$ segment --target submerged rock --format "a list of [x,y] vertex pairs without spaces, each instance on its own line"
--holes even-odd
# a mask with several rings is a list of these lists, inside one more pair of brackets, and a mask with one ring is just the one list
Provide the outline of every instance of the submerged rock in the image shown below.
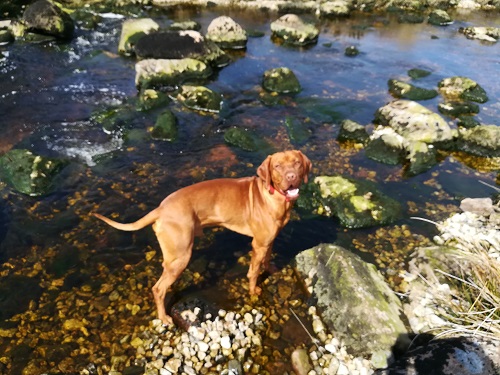
[[22,25],[26,28],[26,31],[54,36],[55,37],[63,39],[71,39],[73,36],[75,27],[72,19],[70,15],[51,2],[46,0],[39,0],[28,6],[25,11],[21,20]]
[[49,192],[53,186],[54,179],[67,163],[66,161],[59,159],[51,158],[35,155],[30,151],[22,149],[14,149],[0,157],[0,176],[3,181],[19,192],[32,196],[38,196],[43,195]]
[[288,116],[285,120],[285,125],[288,131],[288,134],[291,140],[295,144],[303,144],[311,137],[311,132],[304,122],[296,118],[290,117],[292,116]]
[[412,78],[413,79],[417,79],[426,77],[430,75],[432,73],[429,71],[424,69],[414,68],[407,71],[408,75],[408,76]]
[[201,61],[208,65],[217,66],[226,66],[229,62],[229,57],[216,44],[209,40],[206,40],[199,32],[191,30],[185,31],[170,31],[153,33],[145,35],[137,41],[135,48],[136,55],[141,59],[184,59],[189,58]]
[[394,79],[391,79],[388,81],[389,91],[392,95],[397,98],[402,98],[412,100],[426,100],[434,98],[439,94],[436,90],[431,90],[420,88],[408,83]]
[[246,131],[238,127],[234,127],[227,130],[224,134],[224,140],[229,144],[240,148],[246,151],[256,151],[257,147],[256,143],[253,137]]
[[221,95],[205,87],[201,86],[182,86],[180,93],[177,95],[177,99],[186,107],[192,109],[200,111],[213,112],[218,113],[221,109],[222,103],[222,99]]
[[140,18],[138,19],[129,19],[124,21],[118,46],[118,52],[121,54],[131,54],[135,53],[135,46],[139,39],[145,35],[158,30],[159,26],[157,22],[149,18]]
[[[312,194],[301,194],[298,205],[301,207],[311,210],[320,215],[331,217],[331,216],[337,216],[342,226],[349,228],[361,228],[391,223],[399,216],[401,207],[399,203],[379,191],[374,184],[367,181],[358,181],[353,179],[340,176],[319,176],[314,179],[314,184],[308,190],[312,190]],[[308,189],[304,187],[303,191],[307,191]]]
[[191,80],[200,80],[208,78],[212,73],[212,69],[201,61],[189,58],[183,59],[148,59],[138,62],[135,67],[136,71],[135,83],[138,89],[152,88],[164,86],[175,86]]
[[438,84],[438,87],[441,94],[446,98],[450,100],[456,100],[456,99],[472,101],[480,103],[484,103],[488,101],[487,95],[484,89],[476,82],[469,78],[458,76],[442,79]]
[[406,100],[396,100],[377,110],[374,122],[389,126],[408,141],[422,141],[428,143],[444,142],[452,140],[452,133],[451,129],[445,120],[439,115],[433,112],[421,105],[415,102]]
[[300,253],[295,257],[295,267],[302,278],[308,291],[315,300],[323,320],[331,332],[345,343],[351,354],[372,357],[372,361],[377,358],[377,365],[382,367],[387,365],[393,349],[397,351],[405,350],[409,343],[408,332],[401,318],[402,310],[401,302],[385,282],[383,276],[379,273],[374,265],[365,262],[359,257],[339,246],[332,244],[323,244]]
[[286,44],[301,46],[309,44],[316,43],[319,35],[319,30],[312,24],[304,22],[300,17],[295,14],[286,14],[270,24],[271,30],[274,37],[282,40]]
[[206,38],[214,42],[222,48],[235,49],[241,49],[246,48],[248,38],[244,29],[230,17],[225,16],[221,16],[214,19],[207,28]]
[[284,67],[271,69],[265,72],[263,78],[263,88],[267,90],[272,92],[283,93],[297,93],[301,91],[301,87],[299,82],[292,70],[288,68]]
[[169,110],[162,112],[158,117],[154,126],[151,131],[151,136],[153,139],[169,141],[176,141],[178,134],[177,119],[173,113]]

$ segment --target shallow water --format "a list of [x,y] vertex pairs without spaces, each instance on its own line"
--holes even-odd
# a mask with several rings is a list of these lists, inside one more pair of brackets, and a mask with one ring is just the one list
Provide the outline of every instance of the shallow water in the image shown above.
[[[40,153],[67,157],[74,162],[64,172],[64,180],[52,194],[41,198],[24,197],[3,186],[0,222],[0,258],[4,270],[18,268],[22,274],[32,264],[48,262],[57,254],[67,252],[74,257],[79,250],[91,255],[96,265],[104,259],[112,272],[141,258],[144,251],[157,246],[151,231],[135,234],[118,233],[88,217],[88,213],[95,210],[107,215],[114,213],[121,221],[134,220],[157,205],[167,194],[183,186],[209,178],[251,175],[267,154],[291,145],[304,151],[313,161],[315,175],[338,173],[353,177],[371,179],[385,192],[403,203],[403,215],[397,223],[382,229],[346,230],[335,220],[296,216],[275,242],[276,262],[283,267],[297,252],[324,242],[337,241],[378,265],[388,276],[403,269],[408,252],[424,237],[431,237],[435,230],[431,225],[410,220],[409,216],[419,216],[438,221],[457,211],[461,197],[489,197],[493,191],[477,181],[495,184],[497,170],[479,171],[473,167],[473,161],[449,154],[438,166],[423,174],[410,178],[402,178],[401,166],[387,166],[367,159],[362,150],[340,146],[336,140],[340,121],[348,118],[370,127],[375,111],[392,99],[386,87],[390,78],[408,80],[407,71],[413,67],[432,71],[431,75],[416,82],[419,87],[434,88],[443,77],[462,75],[477,81],[487,92],[490,100],[482,106],[477,118],[484,124],[497,124],[500,113],[500,47],[467,39],[457,31],[462,26],[499,26],[500,16],[485,13],[455,14],[455,24],[446,27],[400,24],[390,16],[355,16],[349,19],[320,21],[321,34],[317,44],[306,48],[291,48],[272,43],[268,25],[276,16],[252,12],[227,12],[246,29],[265,31],[265,37],[249,39],[246,51],[231,52],[233,62],[218,72],[206,85],[224,96],[224,108],[220,115],[205,115],[185,110],[175,103],[170,105],[180,122],[180,138],[174,143],[151,140],[147,131],[155,122],[154,114],[136,112],[122,121],[123,130],[111,135],[90,119],[96,110],[133,107],[137,92],[134,83],[134,59],[116,55],[122,18],[106,17],[96,31],[78,30],[75,39],[68,44],[28,44],[20,42],[0,47],[3,57],[0,61],[0,151],[23,147]],[[266,106],[259,99],[261,79],[265,70],[285,65],[295,72],[303,88],[302,92],[274,106]],[[234,263],[237,255],[249,250],[249,240],[234,234],[218,233],[199,247],[210,249],[195,254],[195,258],[208,255],[222,262]],[[233,126],[243,126],[264,140],[267,145],[257,152],[246,152],[224,144],[223,132]],[[206,11],[174,13],[155,12],[152,16],[162,24],[185,19],[194,19],[202,23],[202,32],[219,13]],[[306,122],[312,136],[304,143],[293,143],[287,133],[285,123],[287,116]],[[83,265],[78,262],[64,261],[58,277]],[[345,47],[355,45],[362,53],[354,58],[344,56]],[[421,103],[436,112],[441,97]],[[402,225],[411,231],[409,238],[394,235]]]

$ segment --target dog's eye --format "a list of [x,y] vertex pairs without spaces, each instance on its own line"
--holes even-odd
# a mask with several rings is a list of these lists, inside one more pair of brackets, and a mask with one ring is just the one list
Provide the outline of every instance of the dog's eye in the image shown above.
[[275,169],[280,169],[281,167],[281,165],[280,164],[276,164],[275,167]]

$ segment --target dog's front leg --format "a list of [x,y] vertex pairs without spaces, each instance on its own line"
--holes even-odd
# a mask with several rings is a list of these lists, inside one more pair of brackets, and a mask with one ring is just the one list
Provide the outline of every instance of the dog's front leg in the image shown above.
[[272,250],[272,246],[273,242],[266,241],[262,243],[254,238],[252,242],[252,250],[250,266],[247,275],[249,282],[249,291],[251,295],[260,295],[262,291],[260,287],[257,286],[257,280],[259,276],[262,265],[265,265],[266,259],[270,259],[270,255]]

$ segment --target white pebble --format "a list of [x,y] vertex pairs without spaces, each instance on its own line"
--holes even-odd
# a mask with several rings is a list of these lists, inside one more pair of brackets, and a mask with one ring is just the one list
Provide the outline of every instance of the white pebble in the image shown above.
[[232,346],[231,341],[229,336],[223,336],[221,339],[221,340],[220,344],[223,349],[230,349]]

